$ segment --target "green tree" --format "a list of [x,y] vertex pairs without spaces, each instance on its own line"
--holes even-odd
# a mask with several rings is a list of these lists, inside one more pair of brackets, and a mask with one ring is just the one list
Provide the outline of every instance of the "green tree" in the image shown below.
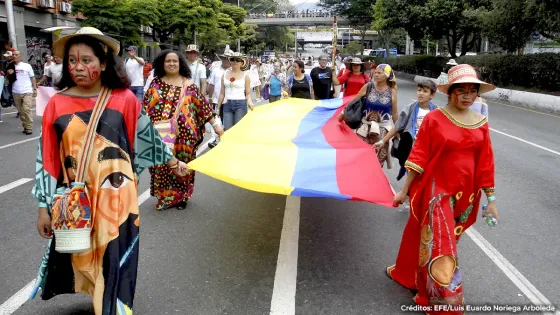
[[346,45],[345,46],[342,50],[342,53],[352,55],[361,55],[363,51],[363,47],[360,41],[352,41]]
[[535,17],[535,30],[539,32],[541,35],[560,43],[560,4],[558,0],[526,0],[526,14]]
[[493,0],[493,9],[484,16],[484,34],[487,35],[490,41],[499,45],[500,47],[509,52],[515,52],[523,48],[530,38],[535,29],[536,20],[534,16],[526,13],[527,0]]
[[124,43],[142,46],[145,44],[141,35],[140,26],[149,24],[149,22],[155,18],[155,14],[150,8],[154,1],[152,0],[125,0],[121,1],[107,0],[73,0],[72,10],[74,14],[81,13],[86,16],[86,20],[81,23],[84,26],[91,26],[97,28]]
[[327,9],[334,11],[336,15],[343,16],[347,18],[353,27],[361,31],[361,41],[362,47],[364,46],[366,31],[370,29],[373,21],[374,20],[372,6],[372,0],[320,0],[319,5]]

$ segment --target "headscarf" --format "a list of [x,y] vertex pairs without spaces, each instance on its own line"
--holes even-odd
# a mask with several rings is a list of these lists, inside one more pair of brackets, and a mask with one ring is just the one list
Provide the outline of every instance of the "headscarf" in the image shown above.
[[377,68],[382,70],[386,76],[388,81],[393,83],[393,88],[397,89],[396,77],[392,68],[389,64],[381,64],[377,66]]

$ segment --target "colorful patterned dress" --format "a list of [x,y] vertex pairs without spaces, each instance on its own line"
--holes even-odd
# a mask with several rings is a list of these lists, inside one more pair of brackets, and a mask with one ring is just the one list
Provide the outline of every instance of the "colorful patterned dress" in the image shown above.
[[[174,154],[177,159],[187,163],[196,158],[196,153],[203,140],[205,130],[204,125],[215,115],[210,105],[200,92],[196,85],[192,84],[187,87],[184,98],[179,103],[179,98],[181,94],[181,87],[168,84],[159,78],[154,78],[150,87],[144,98],[144,107],[153,122],[171,119],[179,105],[181,110],[178,120],[179,129],[175,139]],[[180,178],[173,174],[167,165],[161,165],[150,168],[151,180],[151,195],[158,199],[156,210],[164,210],[189,200],[193,193],[195,177],[194,173],[187,177]]]
[[[131,91],[123,89],[113,91],[98,124],[86,182],[94,223],[90,250],[76,254],[64,254],[56,252],[52,239],[42,261],[35,287],[30,296],[35,297],[39,288],[43,290],[42,297],[46,301],[56,295],[68,293],[85,293],[93,296],[95,315],[132,314],[139,252],[139,212],[137,178],[145,168],[169,161],[172,157],[171,152],[162,141],[149,118],[143,111],[140,103]],[[74,181],[77,164],[83,150],[82,143],[97,97],[80,97],[61,94],[56,94],[50,100],[45,110],[42,122],[42,131],[36,165],[36,183],[32,193],[39,201],[39,206],[50,208],[54,194]]]
[[[413,300],[419,305],[436,305],[441,304],[462,306],[463,300],[462,276],[460,271],[457,250],[457,242],[462,234],[476,221],[482,192],[494,192],[494,160],[487,119],[483,119],[477,123],[468,125],[456,120],[444,107],[428,113],[424,119],[405,167],[420,174],[412,183],[409,193],[411,199],[410,216],[404,231],[396,265],[389,268],[390,277],[408,289],[419,291]],[[449,283],[441,283],[433,274],[434,262],[444,256],[449,256],[454,263],[453,277]],[[430,314],[463,314],[460,310],[448,312],[426,312]]]

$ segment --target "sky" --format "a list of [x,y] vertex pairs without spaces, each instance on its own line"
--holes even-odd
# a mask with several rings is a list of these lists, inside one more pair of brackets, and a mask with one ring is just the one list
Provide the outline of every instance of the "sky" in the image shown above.
[[296,7],[298,11],[309,9],[318,9],[317,6],[317,4],[318,0],[290,0],[291,3]]

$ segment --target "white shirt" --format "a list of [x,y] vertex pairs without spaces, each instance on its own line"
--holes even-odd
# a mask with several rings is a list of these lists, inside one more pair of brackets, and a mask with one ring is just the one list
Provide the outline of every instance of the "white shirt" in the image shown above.
[[[224,69],[220,65],[220,67],[214,69],[211,73],[208,84],[210,84],[214,86],[214,91],[212,97],[212,103],[217,104],[218,102],[222,86],[221,81],[226,69]],[[224,104],[226,101],[226,99],[224,99]]]
[[425,109],[419,108],[416,123],[415,121],[415,126],[416,134],[418,134],[418,132],[425,117],[430,111],[429,109]]
[[45,70],[45,74],[46,76],[51,78],[52,80],[53,86],[57,84],[60,80],[62,76],[62,72],[63,66],[62,64],[57,64],[53,63],[50,67]]
[[246,72],[243,72],[243,77],[240,79],[236,79],[232,82],[230,81],[231,75],[231,71],[228,70],[224,75],[225,97],[230,100],[246,100],[245,89],[245,82]]
[[54,62],[51,62],[50,66],[49,64],[48,66],[45,62],[44,69],[43,73],[46,74],[48,70],[51,66],[55,64]]
[[20,94],[33,93],[33,89],[32,82],[31,78],[34,77],[34,72],[30,64],[23,62],[19,62],[21,63],[15,65],[15,68],[17,80],[13,84],[13,94]]
[[[200,89],[201,87],[201,79],[206,79],[206,69],[204,65],[197,63],[199,62],[195,62],[191,64],[189,64],[189,66],[191,73],[191,79],[196,86]],[[200,91],[204,93],[205,95],[205,91]]]
[[[131,81],[131,86],[135,87],[140,86],[144,86],[143,71],[143,66],[137,61],[133,58],[129,58],[126,62],[125,66],[127,74]],[[144,61],[141,57],[136,57],[139,59],[143,61]]]

